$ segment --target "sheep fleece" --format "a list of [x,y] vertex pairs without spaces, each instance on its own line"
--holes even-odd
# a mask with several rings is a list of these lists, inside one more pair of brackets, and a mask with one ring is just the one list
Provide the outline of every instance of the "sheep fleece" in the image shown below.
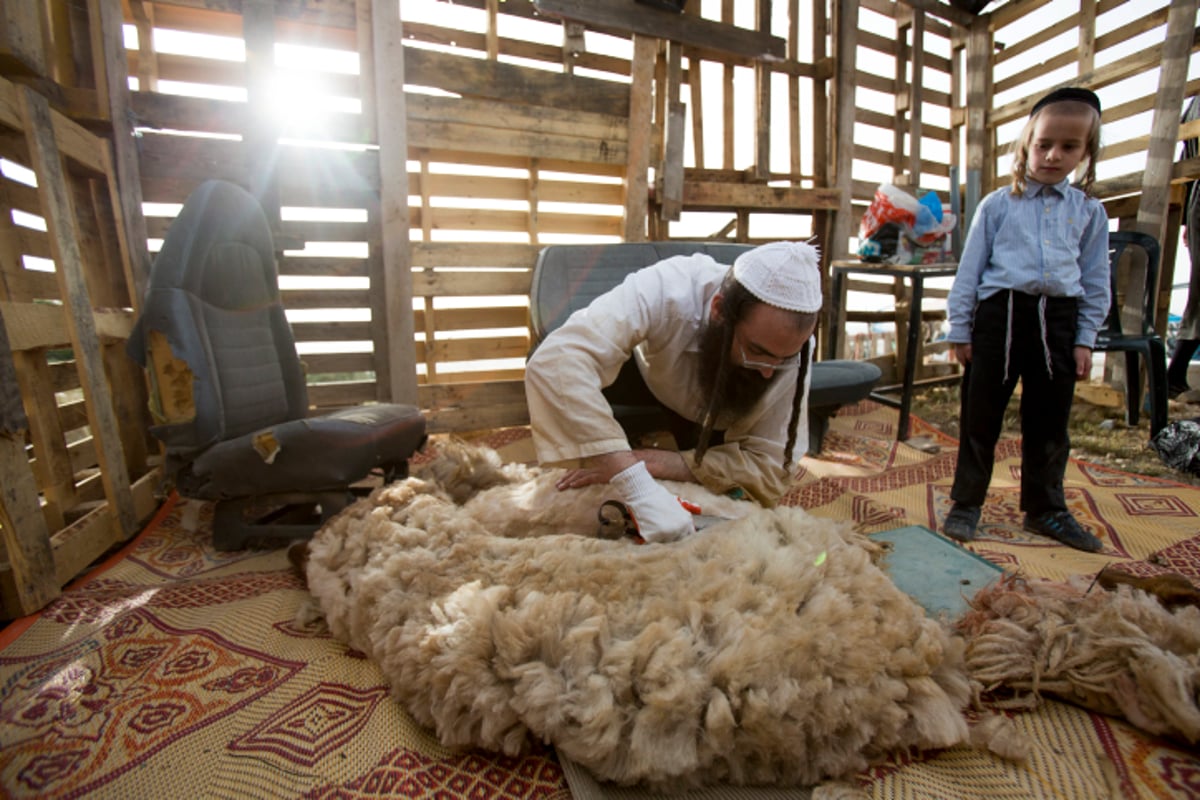
[[[962,710],[969,697],[961,640],[952,636],[890,581],[849,526],[790,508],[763,509],[741,502],[746,515],[670,544],[635,545],[626,540],[605,540],[581,524],[612,491],[603,485],[568,493],[552,489],[560,470],[518,467],[494,473],[489,486],[466,496],[434,481],[411,478],[383,487],[334,518],[313,538],[307,570],[309,586],[335,636],[376,660],[404,708],[449,746],[475,746],[516,755],[533,735],[607,781],[677,788],[708,783],[807,785],[853,773],[899,749],[948,747],[968,738]],[[540,513],[539,534],[549,533],[556,503],[558,516],[577,530],[536,536],[514,535],[522,519]],[[703,489],[671,486],[704,502]],[[708,509],[731,501],[708,494]]]

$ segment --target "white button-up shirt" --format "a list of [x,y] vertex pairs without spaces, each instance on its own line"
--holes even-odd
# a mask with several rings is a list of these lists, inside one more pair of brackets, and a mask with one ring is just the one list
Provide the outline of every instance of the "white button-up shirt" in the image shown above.
[[[633,356],[647,385],[661,403],[691,421],[702,420],[709,395],[698,388],[701,334],[711,314],[711,304],[729,268],[702,254],[673,257],[628,275],[624,282],[575,313],[541,343],[527,364],[525,384],[534,443],[540,463],[561,463],[631,448],[603,393],[629,358]],[[782,372],[757,405],[739,419],[718,418],[715,428],[726,432],[724,444],[709,448],[698,467],[690,450],[682,455],[699,481],[718,493],[740,488],[764,505],[774,505],[790,485],[791,473],[782,462],[798,371]],[[796,438],[797,453],[804,453],[807,443],[807,379]]]

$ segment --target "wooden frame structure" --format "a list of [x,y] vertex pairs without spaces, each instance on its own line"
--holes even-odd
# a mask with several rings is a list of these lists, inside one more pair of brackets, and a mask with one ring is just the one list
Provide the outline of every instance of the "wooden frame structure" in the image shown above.
[[[965,211],[998,184],[1010,128],[1046,88],[1076,82],[1107,94],[1105,124],[1149,118],[1142,133],[1108,144],[1105,160],[1145,155],[1145,169],[1107,176],[1097,187],[1113,218],[1157,232],[1172,264],[1178,228],[1178,185],[1200,174],[1196,164],[1172,162],[1178,141],[1198,131],[1177,125],[1182,98],[1195,92],[1196,1],[1165,2],[1116,26],[1132,0],[1085,1],[1078,12],[1047,20],[1048,0],[1013,0],[977,17],[939,0],[691,0],[682,15],[633,0],[456,0],[423,17],[410,10],[431,0],[91,0],[75,4],[6,3],[0,11],[1,157],[36,174],[38,186],[0,177],[0,312],[7,341],[0,351],[0,376],[15,375],[0,397],[4,495],[0,523],[8,558],[0,588],[8,616],[37,608],[104,548],[128,536],[153,505],[155,446],[146,436],[145,387],[120,352],[147,278],[154,246],[193,187],[214,176],[242,183],[261,197],[276,236],[283,295],[307,367],[314,412],[375,401],[415,402],[428,412],[431,431],[475,431],[527,422],[521,367],[529,346],[527,295],[538,248],[552,242],[695,238],[748,242],[818,235],[827,261],[848,255],[863,211],[881,182],[961,196]],[[904,313],[905,291],[889,284],[858,287],[893,294],[896,311],[850,312],[850,321]],[[1124,87],[1141,77],[1153,87],[1131,94]],[[190,48],[164,45],[166,34],[194,42]]]

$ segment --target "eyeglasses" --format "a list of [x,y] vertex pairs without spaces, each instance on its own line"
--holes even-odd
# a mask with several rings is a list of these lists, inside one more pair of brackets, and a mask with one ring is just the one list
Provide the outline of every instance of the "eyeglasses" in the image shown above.
[[800,363],[800,354],[785,358],[775,363],[753,360],[747,357],[743,346],[738,344],[742,360],[742,366],[748,369],[763,370],[761,369],[778,370],[787,370],[797,368]]

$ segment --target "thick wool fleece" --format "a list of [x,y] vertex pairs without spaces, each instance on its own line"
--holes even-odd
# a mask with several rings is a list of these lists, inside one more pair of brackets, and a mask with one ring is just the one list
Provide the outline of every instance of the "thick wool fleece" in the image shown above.
[[307,578],[334,635],[377,660],[404,708],[451,746],[478,746],[514,754],[535,736],[608,781],[676,788],[704,783],[807,785],[856,772],[895,750],[952,746],[968,737],[961,709],[971,696],[962,661],[962,643],[930,619],[871,562],[870,543],[843,525],[788,508],[766,510],[706,494],[697,486],[671,485],[710,513],[743,517],[704,530],[677,543],[643,545],[596,538],[595,512],[609,487],[560,492],[552,488],[561,471],[499,466],[495,455],[462,453],[435,461],[423,474],[382,488],[329,522],[312,541]]
[[1120,716],[1149,733],[1174,737],[1194,745],[1200,742],[1200,608],[1188,606],[1169,611],[1147,592],[1122,585],[1110,592],[1050,581],[1009,577],[979,592],[972,601],[973,610],[958,623],[967,638],[967,665],[973,678],[987,690],[1006,689],[1015,692],[1014,698],[995,705],[1036,706],[1043,692],[1108,715]]

